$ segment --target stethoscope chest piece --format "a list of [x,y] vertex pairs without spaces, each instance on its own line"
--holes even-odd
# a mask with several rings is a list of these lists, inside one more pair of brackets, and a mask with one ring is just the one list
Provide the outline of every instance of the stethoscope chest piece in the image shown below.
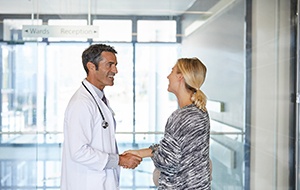
[[103,120],[102,125],[102,126],[105,130],[109,125],[107,121]]

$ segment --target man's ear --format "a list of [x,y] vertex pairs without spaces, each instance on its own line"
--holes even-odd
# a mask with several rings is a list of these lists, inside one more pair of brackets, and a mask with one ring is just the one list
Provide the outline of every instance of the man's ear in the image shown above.
[[94,70],[96,70],[95,66],[92,62],[88,62],[87,65],[87,67],[89,71]]

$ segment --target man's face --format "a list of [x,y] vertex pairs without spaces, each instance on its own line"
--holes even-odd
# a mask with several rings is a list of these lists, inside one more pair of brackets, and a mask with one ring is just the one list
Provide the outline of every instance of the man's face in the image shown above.
[[88,78],[89,78],[91,83],[97,87],[102,90],[105,86],[110,86],[114,85],[114,75],[118,73],[117,66],[117,59],[115,54],[110,52],[102,52],[101,56],[102,58],[98,65],[98,70],[97,70],[94,68],[90,69]]

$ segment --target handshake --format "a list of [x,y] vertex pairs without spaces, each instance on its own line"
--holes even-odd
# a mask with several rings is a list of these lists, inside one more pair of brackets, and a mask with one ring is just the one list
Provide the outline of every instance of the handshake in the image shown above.
[[119,165],[123,167],[124,168],[129,169],[133,169],[137,167],[141,162],[142,161],[142,157],[139,153],[139,150],[128,150],[119,155]]

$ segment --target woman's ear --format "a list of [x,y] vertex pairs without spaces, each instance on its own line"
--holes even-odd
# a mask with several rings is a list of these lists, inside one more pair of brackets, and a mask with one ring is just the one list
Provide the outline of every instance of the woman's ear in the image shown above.
[[185,79],[184,78],[182,74],[183,73],[178,73],[177,76],[177,78],[181,80],[181,79]]

